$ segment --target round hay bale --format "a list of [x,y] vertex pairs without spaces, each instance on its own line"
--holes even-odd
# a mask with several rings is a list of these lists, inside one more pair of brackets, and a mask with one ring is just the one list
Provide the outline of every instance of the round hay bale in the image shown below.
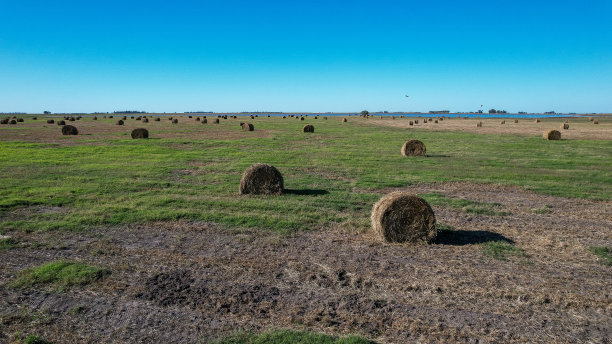
[[216,118],[214,121],[215,124],[219,124],[220,122],[219,118]]
[[248,131],[254,131],[254,125],[250,123],[242,123],[241,128],[243,129],[241,130]]
[[73,117],[69,117],[69,119],[67,120],[71,121],[75,121],[75,118]]
[[122,119],[122,120],[126,121],[124,120],[127,120],[127,116],[123,116]]
[[46,122],[46,123],[51,124],[53,124],[55,121],[52,119],[48,119]]
[[505,125],[505,120],[503,120],[499,123],[503,125],[504,123]]
[[535,122],[536,123],[540,123],[540,119],[535,119],[534,123]]
[[373,231],[377,234],[380,239],[387,242],[400,243],[418,243],[422,242],[429,243],[436,237],[437,233],[435,226],[436,222],[435,215],[429,204],[422,198],[406,192],[393,192],[382,197],[373,207],[371,215],[371,223]]
[[15,119],[11,119],[9,122],[9,124],[13,125],[17,124],[17,121]]
[[154,121],[158,121],[162,120],[158,117],[154,119]]
[[190,116],[192,115],[188,116],[189,119],[190,117],[190,119],[194,117]]
[[426,154],[426,148],[423,142],[419,140],[410,140],[406,142],[405,142],[401,149],[401,152],[403,156],[425,156]]
[[113,116],[108,116],[108,118],[113,118]]
[[518,123],[519,122],[516,118],[514,121],[514,123]]
[[59,126],[61,126],[65,125],[65,121],[63,120],[61,120],[57,122],[58,127]]
[[18,117],[17,122],[24,122],[24,119],[23,118],[19,118]]
[[149,137],[149,133],[147,129],[143,128],[135,128],[131,133],[132,140],[133,139],[146,139]]
[[562,123],[560,127],[561,129],[565,130],[569,129],[569,124],[567,123]]
[[325,116],[322,118],[325,120],[329,119]]
[[412,126],[414,125],[414,122],[413,121],[409,121],[409,125]]
[[588,121],[594,121],[594,118],[592,117],[587,118],[590,120]]
[[78,131],[77,128],[71,125],[64,125],[61,129],[62,134],[65,135],[78,135]]
[[594,120],[593,123],[594,124],[599,124],[598,120]]
[[306,119],[303,117],[301,117],[300,120],[304,121]]
[[[138,120],[139,122],[142,118],[143,117],[139,116],[134,119]],[[130,118],[134,118],[133,116]]]
[[174,118],[172,117],[168,117],[168,121],[169,119],[170,121]]
[[561,138],[561,134],[559,131],[555,130],[550,130],[548,131],[543,133],[543,138],[549,140],[560,140]]
[[146,118],[142,118],[141,122],[142,121],[143,123],[147,123],[150,121]]
[[206,124],[208,122],[207,119],[208,118],[203,118],[201,122],[202,124]]
[[282,194],[284,186],[283,183],[283,178],[280,172],[274,167],[268,164],[258,163],[247,168],[243,174],[240,182],[239,191],[240,194],[253,194],[274,195],[278,195]]
[[8,119],[4,119],[0,120],[0,124],[7,124],[9,123],[9,119],[7,118]]
[[478,122],[476,126],[478,127],[482,127],[482,122]]
[[437,119],[433,122],[436,124],[438,124],[438,120]]
[[93,120],[97,120],[98,119],[95,115],[92,119]]
[[178,123],[178,119],[173,119],[172,122],[172,124],[177,124]]
[[414,120],[414,124],[418,124],[419,122],[419,120]]
[[200,121],[200,117],[196,117],[195,119],[196,121]]
[[344,118],[343,117],[342,122],[347,122],[347,120],[348,119]]
[[33,117],[32,120],[37,120],[37,117]]
[[306,133],[314,133],[314,126],[309,124],[303,127],[303,132]]
[[124,121],[122,120],[118,120],[117,122],[116,120],[116,125],[124,125]]

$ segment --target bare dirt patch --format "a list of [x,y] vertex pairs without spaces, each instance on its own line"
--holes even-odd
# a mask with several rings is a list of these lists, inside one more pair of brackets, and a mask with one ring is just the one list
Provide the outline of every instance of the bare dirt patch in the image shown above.
[[[356,234],[337,230],[302,232],[287,237],[259,231],[230,231],[209,223],[175,222],[93,229],[85,233],[54,232],[38,233],[12,232],[8,234],[19,242],[19,248],[0,251],[0,342],[15,339],[15,333],[36,333],[53,342],[157,342],[182,343],[220,336],[238,329],[258,331],[277,327],[315,330],[332,334],[357,333],[383,343],[437,342],[581,342],[606,343],[612,336],[612,271],[588,251],[588,246],[612,244],[612,205],[608,203],[537,195],[513,187],[454,183],[412,186],[414,192],[439,192],[451,197],[498,202],[511,213],[506,216],[483,216],[449,208],[434,208],[438,221],[453,226],[455,230],[443,233],[433,245],[390,245],[376,241],[371,233]],[[113,274],[100,284],[59,292],[44,288],[19,290],[9,285],[19,270],[57,259],[73,259],[109,268]],[[527,257],[498,261],[483,255],[482,243],[506,238],[525,251]],[[531,210],[546,206],[546,212],[536,213]],[[54,242],[43,246],[32,245],[41,242]]]

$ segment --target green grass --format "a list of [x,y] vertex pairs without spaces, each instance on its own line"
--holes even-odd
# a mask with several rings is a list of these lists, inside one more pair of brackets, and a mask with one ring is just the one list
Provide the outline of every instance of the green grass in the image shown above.
[[10,238],[4,238],[0,239],[0,251],[2,250],[14,248],[18,246],[18,244],[14,239],[9,237]]
[[31,335],[27,337],[23,340],[23,343],[26,344],[49,344],[51,343],[47,341],[40,338],[39,336],[35,335]]
[[468,213],[472,213],[481,215],[496,216],[503,216],[508,215],[508,213],[500,210],[501,205],[497,203],[480,202],[466,199],[461,199],[449,198],[440,193],[428,193],[419,195],[429,202],[431,205],[445,207],[460,209]]
[[275,330],[259,334],[239,333],[235,335],[212,342],[215,344],[366,344],[373,343],[361,337],[355,336],[351,336],[339,338],[326,335],[303,331],[285,330]]
[[82,263],[67,261],[55,261],[33,268],[27,269],[21,272],[13,285],[19,288],[23,288],[32,287],[38,285],[51,285],[60,290],[77,285],[85,285],[99,280],[110,273],[107,269],[86,265]]
[[[80,144],[67,146],[53,143],[33,143],[14,141],[0,141],[0,173],[6,176],[0,186],[0,233],[9,231],[84,230],[93,227],[138,223],[179,220],[216,222],[228,227],[257,228],[287,233],[297,230],[344,226],[356,231],[367,231],[370,209],[386,188],[405,187],[419,183],[448,182],[497,183],[514,185],[545,194],[601,200],[612,200],[612,140],[584,140],[543,141],[540,137],[524,137],[513,135],[486,135],[457,132],[434,132],[426,130],[374,127],[357,118],[343,124],[336,118],[314,120],[310,117],[305,121],[259,118],[254,120],[255,132],[241,132],[237,124],[243,119],[222,121],[219,125],[179,124],[150,128],[150,140],[131,140],[127,133],[107,133],[102,140],[83,135],[65,138]],[[286,188],[299,191],[278,197],[238,196],[237,191],[242,172],[250,165],[259,162],[275,165],[284,176]],[[434,205],[458,208],[471,213],[497,216],[505,214],[497,205],[430,194],[425,196]],[[420,139],[427,145],[428,157],[405,158],[398,151],[407,139]],[[301,129],[305,123],[315,124],[315,134],[302,134]],[[186,138],[158,138],[161,133],[180,132]],[[225,135],[238,135],[233,139],[213,139],[210,135]],[[62,211],[36,211],[46,207],[61,207]],[[12,212],[21,208],[28,216],[15,216]],[[266,135],[258,137],[260,131],[265,131]],[[58,130],[52,127],[39,130]],[[0,127],[0,131],[13,129]]]
[[521,249],[514,246],[510,243],[503,241],[493,241],[481,244],[483,253],[486,256],[497,260],[506,261],[508,260],[508,257],[518,257],[522,258],[526,257],[525,251]]
[[605,265],[612,266],[612,248],[603,246],[598,246],[600,247],[590,247],[589,250],[598,257],[600,262]]

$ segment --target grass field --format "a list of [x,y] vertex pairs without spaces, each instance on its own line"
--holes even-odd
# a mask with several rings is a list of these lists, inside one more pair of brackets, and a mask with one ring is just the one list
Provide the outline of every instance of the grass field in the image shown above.
[[[117,118],[82,119],[69,123],[80,129],[77,136],[61,136],[60,127],[41,118],[0,127],[0,260],[8,265],[0,275],[0,341],[19,342],[31,337],[50,342],[110,342],[160,340],[175,342],[259,343],[468,342],[476,340],[495,342],[598,342],[611,337],[612,297],[603,291],[611,289],[610,251],[612,247],[612,117],[602,117],[595,126],[586,118],[572,118],[560,141],[543,141],[540,131],[559,128],[560,119],[500,124],[498,119],[453,119],[409,127],[407,118],[388,119],[349,117],[345,124],[338,118],[238,118],[205,123],[177,115],[177,125],[165,119],[143,123],[128,118],[123,126],[114,125]],[[395,190],[408,190],[426,199],[436,212],[439,234],[433,245],[390,245],[379,242],[370,232],[371,207],[382,195]],[[238,187],[243,170],[259,161],[273,165],[283,174],[286,192],[281,196],[239,196]],[[427,157],[404,157],[399,153],[403,142],[417,138],[427,145]],[[132,128],[148,128],[150,139],[131,140]],[[239,122],[253,122],[255,131],[240,131]],[[314,124],[315,133],[301,133],[304,124]]]

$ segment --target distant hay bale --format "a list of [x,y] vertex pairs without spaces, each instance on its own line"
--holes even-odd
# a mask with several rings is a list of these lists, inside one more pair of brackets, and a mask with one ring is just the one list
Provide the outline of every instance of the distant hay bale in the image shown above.
[[98,119],[95,115],[92,119],[93,120],[97,120]]
[[157,117],[153,120],[155,121],[159,121],[162,120],[158,117]]
[[53,124],[54,122],[54,120],[53,119],[49,119],[45,122],[49,124]]
[[75,121],[75,118],[73,117],[69,117],[68,120],[71,121]]
[[286,116],[282,116],[283,119],[286,119]]
[[240,194],[252,194],[275,195],[281,195],[284,187],[283,182],[283,178],[280,172],[274,167],[268,164],[258,163],[247,168],[243,174],[240,182],[239,191]]
[[65,121],[63,120],[61,120],[57,122],[58,127],[59,126],[61,126],[65,125]]
[[325,120],[329,119],[325,116],[322,118]]
[[113,118],[113,116],[108,116],[108,118]]
[[177,124],[178,123],[178,119],[174,119],[170,122],[173,124]]
[[11,119],[9,122],[9,124],[13,125],[17,124],[17,121],[15,119]]
[[219,118],[216,118],[214,121],[215,124],[219,124],[220,122]]
[[77,128],[71,125],[64,125],[61,129],[62,134],[65,135],[78,135],[78,131]]
[[519,123],[518,119],[516,119],[515,118],[514,123]]
[[317,118],[318,120],[318,116],[314,116],[315,121]]
[[414,122],[413,121],[409,121],[409,125],[412,126],[414,125]]
[[594,120],[593,123],[594,124],[599,124],[598,120]]
[[561,134],[559,131],[555,130],[550,130],[548,131],[543,133],[543,138],[549,140],[560,140],[561,138]]
[[436,124],[438,124],[438,120],[437,119],[433,122]]
[[567,123],[562,123],[560,127],[560,128],[565,130],[569,129],[569,124]]
[[309,124],[303,127],[303,132],[306,133],[314,133],[314,126]]
[[348,119],[344,118],[343,117],[342,122],[347,122],[347,120]]
[[478,127],[482,127],[483,125],[481,121],[479,122],[478,122],[476,126]]
[[503,125],[504,123],[505,125],[505,120],[503,120],[499,123]]
[[201,121],[202,124],[204,124],[208,123],[207,118],[203,118]]
[[149,133],[147,129],[143,128],[135,128],[131,133],[132,140],[133,139],[146,139],[149,137]]
[[200,121],[200,117],[196,117],[195,119],[196,121]]
[[122,119],[122,120],[126,121],[124,120],[127,120],[127,116],[123,116]]
[[142,121],[144,123],[148,123],[149,122],[148,118],[142,118],[141,122]]
[[0,120],[0,124],[7,124],[9,123],[9,119],[7,118],[8,119],[4,119]]
[[[135,118],[136,120],[140,121],[142,118],[143,117],[139,116]],[[130,117],[133,118],[134,118],[134,116]]]
[[429,243],[433,241],[437,235],[435,214],[429,204],[423,199],[415,195],[405,192],[393,192],[382,197],[373,207],[371,215],[371,223],[373,231],[380,239],[386,242],[399,243]]
[[419,120],[414,120],[414,124],[418,124],[419,122]]
[[254,119],[254,116],[252,115],[251,114],[250,119]]
[[118,120],[117,122],[116,120],[116,125],[124,125],[124,121],[122,120]]
[[168,120],[171,120],[169,121],[173,120],[173,117],[168,117]]
[[33,117],[32,120],[37,120],[37,117]]
[[594,117],[589,117],[589,119],[588,117],[589,121],[594,121]]
[[401,149],[401,154],[404,156],[425,156],[426,154],[426,148],[423,142],[419,140],[410,140],[406,142],[405,142]]
[[188,117],[189,118],[193,118],[190,114]]
[[534,123],[535,122],[536,123],[540,123],[540,119],[535,119]]
[[247,131],[254,131],[254,125],[251,123],[242,123],[241,126],[242,130]]
[[300,117],[300,120],[304,121],[306,119],[304,117]]

